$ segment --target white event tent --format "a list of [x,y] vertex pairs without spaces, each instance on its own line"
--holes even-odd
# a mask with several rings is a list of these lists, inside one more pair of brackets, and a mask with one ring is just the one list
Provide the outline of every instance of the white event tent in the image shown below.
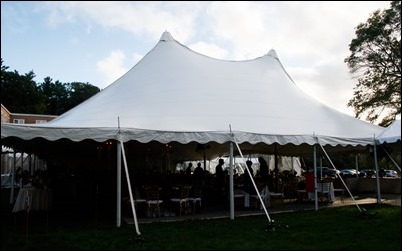
[[282,65],[275,51],[271,50],[265,55],[251,60],[237,61],[220,60],[203,55],[192,50],[175,40],[169,32],[164,32],[159,41],[140,61],[125,74],[102,91],[48,123],[31,125],[11,124],[1,124],[1,135],[2,143],[29,152],[55,151],[64,144],[91,142],[102,142],[113,140],[119,144],[124,156],[125,143],[135,142],[136,146],[143,144],[172,144],[177,151],[173,151],[172,156],[178,160],[182,157],[188,160],[200,145],[209,145],[204,154],[208,158],[218,157],[230,153],[229,146],[230,142],[236,143],[240,151],[293,156],[312,151],[314,144],[324,146],[330,151],[341,151],[353,149],[365,150],[368,145],[372,145],[374,136],[380,134],[385,128],[351,117],[319,102],[306,94],[295,84]]
[[352,145],[365,144],[372,140],[373,136],[382,132],[383,128],[357,119],[337,111],[317,101],[302,92],[287,74],[274,51],[256,59],[243,61],[227,61],[215,59],[196,53],[173,39],[169,32],[164,32],[156,46],[138,63],[119,79],[96,95],[50,122],[38,125],[2,125],[2,138],[14,136],[26,140],[40,137],[52,141],[65,138],[75,141],[92,139],[100,142],[115,138],[119,130],[123,142],[134,140],[145,143],[154,140],[164,143],[175,141],[182,143],[196,142],[205,143],[212,141],[222,143],[233,140],[228,133],[230,124],[238,143],[248,142],[252,144],[260,143],[285,145],[289,143],[299,145],[303,143],[316,144],[316,136],[323,145]]

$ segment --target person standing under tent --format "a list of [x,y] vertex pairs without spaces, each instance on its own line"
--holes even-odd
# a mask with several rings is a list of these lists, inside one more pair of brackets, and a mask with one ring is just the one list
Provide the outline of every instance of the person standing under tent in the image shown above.
[[191,162],[187,165],[189,166],[186,168],[186,173],[187,177],[190,177],[192,172],[192,166],[193,166]]
[[247,169],[249,170],[250,174],[249,174],[246,169],[244,172],[244,189],[247,193],[252,194],[256,194],[255,188],[254,188],[252,180],[254,176],[254,173],[252,167],[253,162],[251,160],[247,160],[246,163]]
[[305,174],[305,186],[309,201],[310,200],[315,197],[315,187],[313,170],[310,168],[308,168]]
[[201,187],[204,185],[204,171],[202,167],[200,162],[198,162],[196,167],[193,173],[193,181],[194,186]]
[[258,160],[260,165],[260,169],[259,173],[261,178],[263,179],[261,180],[267,181],[269,172],[268,164],[267,163],[263,157],[259,157]]
[[224,161],[223,159],[219,159],[219,162],[215,169],[216,181],[216,183],[217,193],[218,191],[220,195],[224,189],[224,178],[225,180],[223,166],[224,165]]

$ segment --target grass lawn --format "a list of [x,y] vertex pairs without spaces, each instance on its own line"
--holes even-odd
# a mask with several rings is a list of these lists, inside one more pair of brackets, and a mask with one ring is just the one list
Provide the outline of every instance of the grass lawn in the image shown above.
[[240,250],[260,249],[269,250],[360,250],[364,249],[377,250],[401,250],[401,207],[397,206],[369,204],[363,206],[367,211],[367,217],[363,217],[356,206],[347,206],[287,213],[270,214],[270,218],[274,220],[275,231],[267,231],[268,221],[266,215],[241,217],[233,219],[190,220],[166,223],[160,222],[139,224],[141,236],[137,236],[134,225],[123,224],[120,228],[115,227],[115,222],[99,221],[95,223],[86,219],[74,220],[66,218],[58,220],[53,216],[49,216],[48,224],[44,215],[32,215],[27,226],[24,213],[17,216],[10,215],[6,220],[2,214],[1,250],[8,250],[36,249],[45,250],[191,250],[231,250],[235,249]]

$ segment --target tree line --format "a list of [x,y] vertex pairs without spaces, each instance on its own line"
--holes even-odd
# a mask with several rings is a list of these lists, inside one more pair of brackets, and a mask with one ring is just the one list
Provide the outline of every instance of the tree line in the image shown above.
[[15,113],[40,114],[55,115],[60,115],[69,110],[100,91],[100,88],[97,87],[88,83],[77,82],[63,83],[58,80],[54,81],[51,77],[44,78],[43,82],[38,83],[33,79],[36,77],[33,71],[21,75],[17,70],[10,71],[8,66],[3,65],[3,59],[1,59],[1,102],[10,112]]

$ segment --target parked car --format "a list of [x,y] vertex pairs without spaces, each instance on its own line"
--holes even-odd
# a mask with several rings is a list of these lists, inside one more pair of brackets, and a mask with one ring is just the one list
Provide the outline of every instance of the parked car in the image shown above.
[[385,177],[395,177],[393,178],[399,177],[397,172],[394,170],[389,169],[385,169]]
[[376,176],[376,171],[373,169],[362,169],[361,171],[360,169],[359,176],[362,177],[371,178],[375,178]]
[[321,174],[322,172],[322,177],[328,177],[335,178],[338,176],[335,174],[340,174],[340,171],[332,168],[326,167],[322,167],[322,171],[321,172],[321,167],[317,167],[317,178],[319,179],[321,178]]
[[389,169],[384,169],[382,167],[379,171],[379,176],[382,177],[399,177],[397,172],[395,170]]
[[340,170],[340,175],[343,177],[358,177],[356,176],[360,173],[355,169],[344,169]]

